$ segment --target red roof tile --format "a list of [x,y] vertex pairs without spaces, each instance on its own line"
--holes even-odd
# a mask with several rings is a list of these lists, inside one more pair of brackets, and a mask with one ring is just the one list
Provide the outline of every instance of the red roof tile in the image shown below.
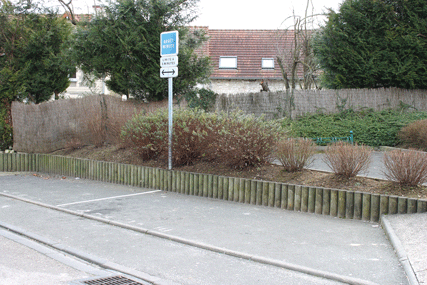
[[[277,60],[277,55],[281,53],[290,54],[294,35],[293,31],[281,30],[208,30],[208,34],[209,38],[208,47],[203,49],[211,58],[213,66],[213,70],[212,79],[283,79]],[[221,56],[237,56],[237,69],[219,69],[219,60]],[[261,63],[263,58],[274,58],[274,69],[262,69]],[[303,74],[299,72],[300,77]]]

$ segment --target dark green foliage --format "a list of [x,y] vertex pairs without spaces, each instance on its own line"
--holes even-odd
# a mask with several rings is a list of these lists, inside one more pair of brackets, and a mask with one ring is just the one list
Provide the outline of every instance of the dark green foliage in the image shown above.
[[346,0],[341,6],[338,13],[330,10],[327,22],[314,39],[314,52],[324,72],[322,76],[322,85],[328,88],[363,88],[396,87],[408,89],[427,89],[427,1],[423,0]]
[[367,110],[358,112],[349,109],[336,114],[310,114],[294,121],[284,121],[284,126],[290,127],[292,136],[299,137],[332,137],[336,136],[341,137],[348,136],[351,130],[354,134],[354,141],[358,143],[373,146],[396,146],[400,142],[397,135],[401,129],[403,127],[414,121],[427,118],[427,113],[418,111],[410,112],[404,109],[393,110],[391,109],[380,111]]
[[0,150],[4,150],[12,146],[13,144],[13,134],[11,121],[10,110],[10,103],[5,99],[3,99],[0,103]]
[[207,111],[211,110],[214,106],[216,99],[217,95],[214,91],[210,90],[204,88],[200,89],[195,88],[195,89],[188,92],[183,96],[187,102],[189,108],[198,108]]
[[191,32],[183,26],[195,19],[192,10],[197,0],[171,1],[147,0],[122,0],[105,7],[105,13],[97,15],[89,22],[83,23],[76,35],[76,42],[74,48],[74,56],[80,68],[86,73],[91,74],[98,78],[106,78],[106,83],[109,88],[119,94],[131,95],[138,99],[159,100],[166,98],[168,93],[168,86],[167,79],[160,78],[160,34],[165,31],[174,30],[179,30],[179,76],[174,79],[173,88],[174,94],[184,94],[197,84],[203,82],[209,75],[209,59],[205,57],[199,57],[193,52],[205,39],[204,33],[197,31]]
[[71,59],[69,52],[71,30],[72,26],[64,19],[58,18],[56,12],[42,15],[30,15],[28,21],[33,23],[32,30],[27,40],[25,48],[22,51],[22,57],[19,58],[22,68],[21,80],[26,83],[26,91],[29,101],[36,103],[40,103],[49,100],[53,94],[57,95],[67,89],[69,85],[69,75],[75,71],[75,66]]
[[64,19],[59,18],[55,12],[39,8],[30,1],[22,1],[15,4],[8,1],[2,1],[0,5],[0,139],[0,149],[12,146],[12,130],[10,112],[11,102],[17,100],[38,103],[48,100],[53,95],[64,91],[69,85],[68,75],[75,70],[75,66],[68,55],[69,42],[71,34],[70,24]]
[[64,19],[59,18],[55,12],[34,7],[30,5],[26,6],[14,5],[6,2],[0,9],[0,54],[4,53],[0,57],[0,82],[2,86],[0,90],[0,98],[7,97],[11,100],[27,100],[35,103],[39,103],[50,99],[53,94],[57,94],[64,91],[69,85],[68,75],[74,71],[75,67],[68,54],[71,32],[71,25]]

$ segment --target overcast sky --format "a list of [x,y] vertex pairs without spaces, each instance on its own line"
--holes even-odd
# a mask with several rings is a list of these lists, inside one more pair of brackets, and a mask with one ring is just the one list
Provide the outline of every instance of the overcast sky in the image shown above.
[[[241,0],[199,0],[199,18],[191,24],[201,26],[208,26],[212,29],[267,29],[288,28],[292,21],[282,23],[285,19],[293,14],[293,9],[295,9],[295,15],[299,15],[303,16],[307,4],[307,0],[263,0],[259,1]],[[310,0],[315,13],[320,13],[327,10],[324,8],[331,8],[336,11],[344,0]],[[87,13],[95,3],[99,3],[98,0],[73,0],[75,11],[77,13]]]
[[[307,0],[263,0],[259,1],[237,0],[200,0],[199,5],[199,17],[194,24],[199,25],[208,26],[213,29],[268,29],[287,28],[293,21],[282,22],[288,17],[293,15],[293,9],[296,15],[304,16]],[[326,11],[325,7],[337,10],[340,3],[344,0],[311,0],[313,4],[310,9],[314,7],[315,13],[320,13]]]

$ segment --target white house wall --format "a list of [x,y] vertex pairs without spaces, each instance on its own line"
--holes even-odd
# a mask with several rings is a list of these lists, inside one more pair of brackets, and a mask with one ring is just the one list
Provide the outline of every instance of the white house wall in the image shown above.
[[[249,93],[253,93],[260,92],[262,88],[260,84],[262,80],[250,80],[228,79],[212,79],[210,84],[206,87],[215,92],[219,94],[232,94]],[[267,81],[269,89],[273,92],[285,90],[285,86],[284,81],[280,80],[269,80]]]
[[83,79],[84,75],[81,70],[77,70],[76,77],[75,79],[73,78],[70,79],[71,83],[67,90],[61,94],[65,98],[78,98],[89,95],[98,94],[103,94],[108,95],[111,93],[102,80],[95,80],[95,86],[91,87],[86,86]]

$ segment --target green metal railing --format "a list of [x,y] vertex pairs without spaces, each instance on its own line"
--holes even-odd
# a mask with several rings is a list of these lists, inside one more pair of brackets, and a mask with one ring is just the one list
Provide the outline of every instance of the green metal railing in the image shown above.
[[322,137],[310,138],[318,145],[325,145],[330,143],[334,143],[339,141],[343,141],[348,142],[352,144],[354,144],[353,131],[350,131],[350,132],[349,136],[345,137]]

